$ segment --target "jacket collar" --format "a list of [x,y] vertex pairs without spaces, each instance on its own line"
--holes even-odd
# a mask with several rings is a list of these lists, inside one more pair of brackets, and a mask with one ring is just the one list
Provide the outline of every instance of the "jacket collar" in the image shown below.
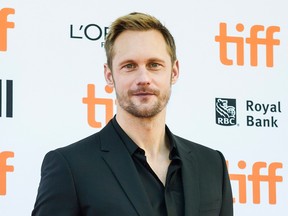
[[112,125],[112,122],[110,121],[107,126],[103,128],[100,134],[101,145],[102,155],[104,160],[110,168],[113,173],[118,180],[125,193],[130,201],[137,211],[138,215],[143,216],[153,216],[152,208],[150,202],[145,194],[145,189],[141,183],[141,179],[139,178],[137,170],[132,159],[129,154],[127,149],[122,142]]
[[[122,141],[119,137],[114,128],[111,121],[102,130],[100,134],[101,146],[103,158],[114,174],[132,204],[140,216],[153,216],[153,211],[150,202],[145,194],[145,189],[141,183],[141,179],[139,178],[137,170],[131,157],[127,149]],[[185,205],[185,216],[198,216],[200,195],[199,190],[199,173],[196,155],[191,146],[185,145],[183,139],[176,136],[171,133],[175,144],[182,162],[182,176]]]
[[174,140],[182,162],[182,176],[183,186],[185,205],[185,216],[198,216],[199,212],[200,199],[199,184],[199,177],[198,162],[196,156],[195,151],[193,151],[192,145],[189,146],[185,145],[184,140],[174,135],[171,136]]

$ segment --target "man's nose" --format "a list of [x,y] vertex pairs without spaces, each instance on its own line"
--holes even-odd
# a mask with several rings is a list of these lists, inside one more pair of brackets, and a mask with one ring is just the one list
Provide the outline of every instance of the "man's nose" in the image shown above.
[[151,81],[151,79],[150,74],[148,69],[147,71],[147,69],[143,67],[144,68],[140,67],[142,68],[139,68],[137,79],[137,85],[150,85]]

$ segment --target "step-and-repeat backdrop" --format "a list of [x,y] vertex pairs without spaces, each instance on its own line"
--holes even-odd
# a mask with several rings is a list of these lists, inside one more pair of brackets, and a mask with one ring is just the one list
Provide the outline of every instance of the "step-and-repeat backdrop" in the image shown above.
[[148,0],[96,1],[92,0],[78,1],[0,0],[0,216],[30,215],[35,199],[40,178],[40,168],[44,155],[50,150],[70,144],[100,130],[115,113],[115,93],[106,87],[103,75],[103,64],[105,63],[104,40],[111,22],[119,16],[135,11],[150,13],[158,18],[170,29],[176,40],[178,57],[180,62],[180,80],[173,87],[172,97],[168,106],[168,116],[167,123],[174,133],[191,140],[223,152],[226,157],[232,185],[235,211],[236,216],[272,215],[279,216],[288,215],[288,146],[288,15],[284,1],[252,1],[248,0],[230,1],[223,0],[181,1],[176,2]]

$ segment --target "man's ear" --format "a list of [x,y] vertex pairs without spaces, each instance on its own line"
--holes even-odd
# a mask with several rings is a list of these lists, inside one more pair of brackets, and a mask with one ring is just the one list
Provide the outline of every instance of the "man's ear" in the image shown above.
[[113,75],[111,70],[107,64],[104,64],[104,74],[107,85],[111,88],[114,88],[114,84]]
[[173,84],[175,84],[177,81],[179,77],[179,63],[177,59],[172,66],[171,82]]

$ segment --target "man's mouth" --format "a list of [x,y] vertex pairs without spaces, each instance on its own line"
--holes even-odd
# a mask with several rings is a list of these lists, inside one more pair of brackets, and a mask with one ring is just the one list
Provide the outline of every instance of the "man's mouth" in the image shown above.
[[146,92],[141,91],[140,92],[136,92],[132,94],[138,96],[154,95],[156,94],[153,92],[148,92],[144,91]]
[[136,89],[138,90],[129,91],[129,94],[133,96],[146,96],[157,95],[159,94],[158,91],[151,89]]

